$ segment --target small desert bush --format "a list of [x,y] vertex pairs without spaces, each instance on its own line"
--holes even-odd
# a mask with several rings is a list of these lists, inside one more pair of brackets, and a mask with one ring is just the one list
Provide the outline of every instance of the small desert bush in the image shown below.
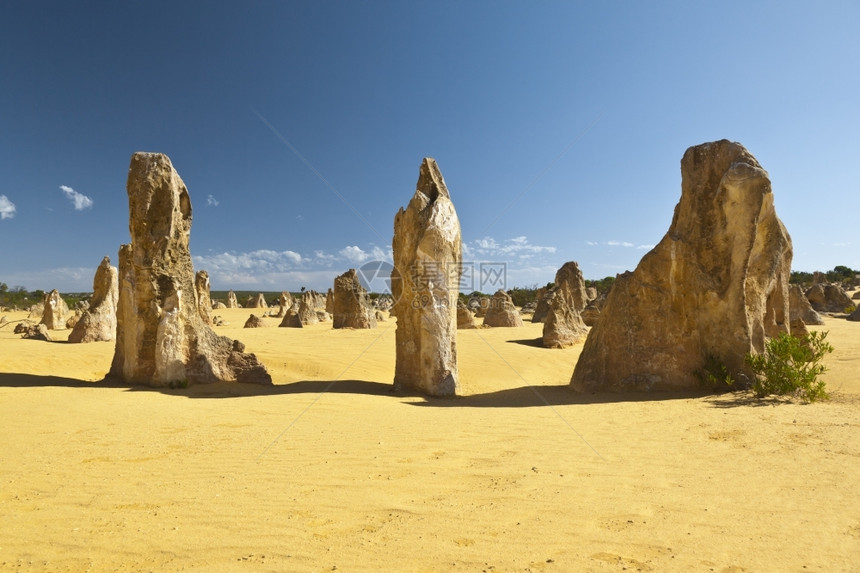
[[726,387],[735,387],[735,381],[726,365],[715,355],[710,354],[705,357],[705,362],[702,368],[696,373],[700,381],[706,386],[708,386],[715,390],[720,390]]
[[815,331],[800,338],[784,333],[767,341],[763,354],[750,354],[746,356],[746,362],[755,374],[753,389],[758,397],[770,395],[795,395],[806,401],[811,402],[828,397],[824,382],[818,378],[827,368],[821,363],[825,355],[833,351],[833,347],[826,340],[827,332]]

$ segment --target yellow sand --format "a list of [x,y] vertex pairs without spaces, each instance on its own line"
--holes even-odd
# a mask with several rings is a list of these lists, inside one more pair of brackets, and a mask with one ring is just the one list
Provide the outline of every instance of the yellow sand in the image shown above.
[[267,364],[277,384],[271,388],[224,383],[163,391],[100,384],[113,355],[113,343],[78,345],[22,340],[6,325],[0,333],[0,571],[622,571],[857,571],[860,553],[860,324],[829,318],[825,327],[837,351],[827,359],[833,401],[811,405],[759,403],[740,396],[577,396],[566,388],[581,346],[557,351],[535,346],[542,325],[458,332],[460,375],[467,396],[448,400],[399,396],[390,392],[394,366],[394,320],[368,331],[334,331],[330,327],[241,329],[249,310],[216,311],[233,324],[215,330],[241,340]]

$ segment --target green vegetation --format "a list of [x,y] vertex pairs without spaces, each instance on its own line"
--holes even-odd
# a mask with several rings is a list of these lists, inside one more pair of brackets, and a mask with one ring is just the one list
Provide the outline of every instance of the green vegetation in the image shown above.
[[717,357],[713,355],[708,355],[705,359],[705,363],[702,368],[697,374],[698,378],[707,386],[715,390],[725,390],[725,388],[734,386],[735,382],[726,365]]
[[784,333],[767,341],[764,353],[747,355],[746,362],[757,376],[752,387],[758,397],[793,394],[808,402],[828,398],[824,382],[818,377],[826,371],[826,367],[821,363],[825,355],[833,351],[833,347],[826,340],[827,332],[816,331],[800,338]]
[[612,276],[608,276],[604,278],[599,280],[585,280],[586,287],[594,287],[597,291],[599,296],[602,295],[607,295],[611,289],[615,281],[616,277]]
[[[832,270],[824,273],[827,281],[833,283],[839,283],[846,287],[857,283],[857,275],[860,275],[860,270],[855,270],[843,265],[838,265]],[[792,271],[790,275],[790,284],[798,284],[804,287],[812,286],[813,282],[814,274],[812,273],[800,271]]]

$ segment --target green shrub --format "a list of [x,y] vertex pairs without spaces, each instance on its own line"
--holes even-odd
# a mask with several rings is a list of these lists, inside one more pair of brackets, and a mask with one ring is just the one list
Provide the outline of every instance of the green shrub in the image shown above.
[[710,387],[715,390],[719,390],[734,386],[735,382],[726,365],[716,356],[710,354],[706,356],[704,365],[696,374],[703,384]]
[[755,374],[753,389],[758,397],[770,395],[797,395],[803,400],[811,402],[828,397],[824,381],[817,378],[827,370],[821,362],[825,355],[833,351],[833,346],[826,342],[827,332],[812,332],[800,338],[784,333],[767,341],[764,353],[746,355],[746,361]]

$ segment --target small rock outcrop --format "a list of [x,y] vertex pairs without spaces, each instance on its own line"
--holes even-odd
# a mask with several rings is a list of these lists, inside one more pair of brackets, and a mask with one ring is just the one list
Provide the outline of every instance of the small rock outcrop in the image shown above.
[[258,295],[254,296],[253,295],[249,296],[243,308],[268,308],[268,304],[266,303],[264,295],[262,293],[258,293]]
[[261,328],[266,326],[264,321],[263,321],[262,317],[251,314],[244,324],[243,328]]
[[396,357],[394,387],[398,390],[415,391],[433,396],[453,396],[459,390],[456,343],[458,290],[462,257],[460,224],[443,177],[433,158],[425,158],[421,164],[416,190],[407,207],[399,209],[394,219],[392,290],[397,319],[396,332]]
[[[49,334],[47,326],[43,323],[35,324],[26,324],[22,323],[16,326],[15,333],[21,333],[23,339],[28,339],[45,341],[49,342],[53,340]],[[23,328],[18,328],[19,326],[23,326]]]
[[458,301],[457,308],[457,329],[473,329],[477,327],[474,320],[474,315],[463,302]]
[[860,307],[858,307],[847,317],[847,321],[860,322]]
[[294,328],[301,328],[304,326],[299,316],[297,307],[293,306],[288,309],[287,310],[279,326],[279,327]]
[[237,298],[234,291],[230,289],[227,296],[226,308],[239,308]]
[[792,253],[791,239],[775,211],[768,173],[742,145],[724,140],[688,148],[681,162],[682,190],[669,231],[655,248],[644,256],[635,271],[618,275],[577,362],[570,384],[578,391],[651,391],[701,388],[700,375],[707,362],[717,360],[740,383],[749,383],[754,375],[745,363],[746,354],[763,351],[766,337],[789,331],[788,283]]
[[555,287],[549,289],[545,287],[542,287],[537,289],[535,298],[536,304],[532,319],[532,323],[540,323],[544,322],[549,311],[551,298],[554,296],[555,291]]
[[475,318],[484,318],[489,310],[491,302],[491,297],[483,297],[477,298],[475,309]]
[[212,312],[213,308],[211,300],[210,284],[208,272],[204,270],[201,270],[196,273],[194,282],[197,308],[200,316],[204,323],[208,325],[212,325]]
[[846,308],[853,306],[853,302],[841,286],[830,284],[818,283],[809,288],[805,294],[812,308],[818,312],[841,313],[845,312]]
[[271,384],[272,380],[264,365],[252,354],[246,354],[242,343],[216,334],[200,317],[195,300],[194,275],[189,245],[192,210],[187,188],[165,154],[137,152],[132,156],[127,183],[129,203],[131,243],[119,247],[119,290],[116,347],[109,375],[127,383],[154,386],[232,381]]
[[43,311],[40,323],[45,325],[50,330],[61,330],[65,329],[66,315],[70,312],[67,303],[63,300],[58,291],[55,289],[46,294],[43,303]]
[[804,293],[800,285],[789,285],[789,302],[791,331],[795,334],[795,327],[799,330],[801,325],[824,325],[823,318],[813,308]]
[[84,311],[70,333],[68,341],[72,343],[87,343],[101,341],[111,341],[116,338],[117,318],[116,312],[118,301],[118,269],[110,264],[110,258],[105,256],[96,271],[93,282],[93,296],[88,309]]
[[499,327],[520,327],[524,326],[522,319],[509,294],[503,290],[498,290],[489,301],[489,302],[483,322],[484,326]]
[[319,321],[314,304],[316,302],[312,291],[305,291],[302,295],[297,307],[297,315],[303,326],[318,323]]
[[279,308],[278,313],[274,316],[281,318],[285,316],[287,311],[293,306],[294,300],[291,294],[285,291],[282,291],[279,297]]
[[375,315],[368,301],[367,293],[361,284],[355,269],[350,269],[345,273],[335,278],[333,289],[333,328],[337,329],[342,328],[367,329],[377,327]]
[[542,341],[544,346],[548,348],[562,348],[573,345],[585,339],[588,333],[588,329],[581,316],[587,302],[587,296],[584,279],[576,262],[571,261],[564,264],[557,273],[555,279],[556,286],[554,295],[549,302],[549,307],[544,323]]

